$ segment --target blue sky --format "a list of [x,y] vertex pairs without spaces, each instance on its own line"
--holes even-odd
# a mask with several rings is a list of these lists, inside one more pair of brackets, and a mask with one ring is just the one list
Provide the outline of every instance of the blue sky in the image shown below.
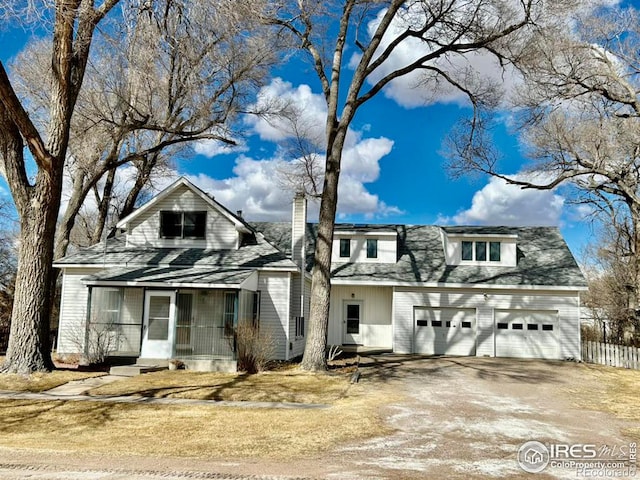
[[[581,217],[580,212],[565,202],[562,190],[550,192],[524,191],[496,180],[481,177],[456,180],[448,178],[440,152],[443,139],[457,120],[470,112],[459,100],[443,96],[443,101],[420,108],[415,92],[400,86],[392,92],[384,92],[360,110],[353,124],[342,174],[338,221],[363,223],[526,225],[558,225],[577,258],[591,234],[590,226]],[[285,220],[289,218],[291,194],[274,183],[274,173],[279,160],[278,142],[287,137],[264,122],[248,118],[244,123],[248,134],[240,140],[242,147],[225,153],[216,144],[202,144],[175,164],[175,176],[185,175],[232,210],[242,209],[247,220]],[[302,106],[310,124],[321,131],[323,127],[323,110],[318,81],[308,66],[290,64],[274,72],[261,93],[290,99]],[[517,138],[503,126],[496,133],[496,141],[505,158],[506,173],[516,174],[525,164]],[[28,37],[22,29],[0,30],[0,59],[6,64],[23,46]],[[312,216],[318,210],[311,205]]]

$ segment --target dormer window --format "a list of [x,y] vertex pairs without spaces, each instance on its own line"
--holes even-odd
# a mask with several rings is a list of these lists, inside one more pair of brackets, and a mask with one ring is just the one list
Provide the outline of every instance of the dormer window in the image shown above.
[[204,239],[206,227],[206,211],[160,211],[160,234],[161,238],[176,239]]
[[339,252],[340,257],[343,258],[350,258],[351,254],[351,243],[350,239],[340,239]]
[[472,261],[473,259],[473,242],[467,241],[462,241],[462,260],[467,261]]
[[378,240],[376,239],[367,239],[366,243],[367,249],[367,258],[372,259],[378,258]]
[[501,242],[491,241],[493,242],[477,241],[461,241],[461,260],[466,261],[486,262],[487,260],[491,262],[501,262]]
[[475,242],[475,245],[476,261],[486,261],[487,257],[487,246],[486,242]]
[[493,262],[500,262],[501,260],[501,243],[499,242],[490,242],[489,255],[489,260]]

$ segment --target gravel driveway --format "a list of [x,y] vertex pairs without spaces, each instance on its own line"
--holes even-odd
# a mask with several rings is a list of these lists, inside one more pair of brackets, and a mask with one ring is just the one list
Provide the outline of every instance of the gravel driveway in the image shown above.
[[572,363],[480,358],[426,358],[391,355],[364,357],[361,364],[362,382],[379,381],[406,394],[406,401],[386,407],[384,414],[395,433],[385,437],[341,446],[316,458],[281,464],[273,462],[138,458],[106,458],[102,456],[77,457],[66,454],[0,450],[0,478],[90,479],[272,478],[383,479],[444,478],[450,479],[491,478],[577,478],[575,469],[549,467],[539,474],[527,474],[517,464],[517,451],[523,443],[533,440],[554,444],[589,444],[613,446],[628,445],[630,441],[621,431],[632,426],[605,413],[581,410],[572,403],[572,391],[589,389],[594,377],[585,374],[587,366]]

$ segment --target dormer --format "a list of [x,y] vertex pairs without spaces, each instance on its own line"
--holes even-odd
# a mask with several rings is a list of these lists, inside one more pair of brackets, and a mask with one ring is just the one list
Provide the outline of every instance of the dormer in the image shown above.
[[443,227],[441,231],[446,261],[446,265],[456,265],[513,267],[517,265],[517,246],[518,236],[514,229],[506,227]]
[[241,218],[233,214],[200,189],[183,177],[157,195],[150,201],[118,223],[116,228],[124,230],[127,246],[144,246],[160,248],[196,248],[220,250],[238,249],[242,244],[244,235],[250,235],[252,231]]
[[339,225],[334,232],[332,259],[332,263],[397,263],[397,231],[388,227],[384,228],[376,226]]

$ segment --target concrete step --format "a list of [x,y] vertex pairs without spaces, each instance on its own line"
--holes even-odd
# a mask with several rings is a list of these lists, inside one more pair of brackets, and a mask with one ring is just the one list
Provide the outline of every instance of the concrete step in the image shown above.
[[156,371],[167,370],[169,366],[155,365],[143,365],[136,364],[132,365],[128,365],[114,366],[110,368],[110,375],[124,376],[131,377],[146,373],[154,372]]

